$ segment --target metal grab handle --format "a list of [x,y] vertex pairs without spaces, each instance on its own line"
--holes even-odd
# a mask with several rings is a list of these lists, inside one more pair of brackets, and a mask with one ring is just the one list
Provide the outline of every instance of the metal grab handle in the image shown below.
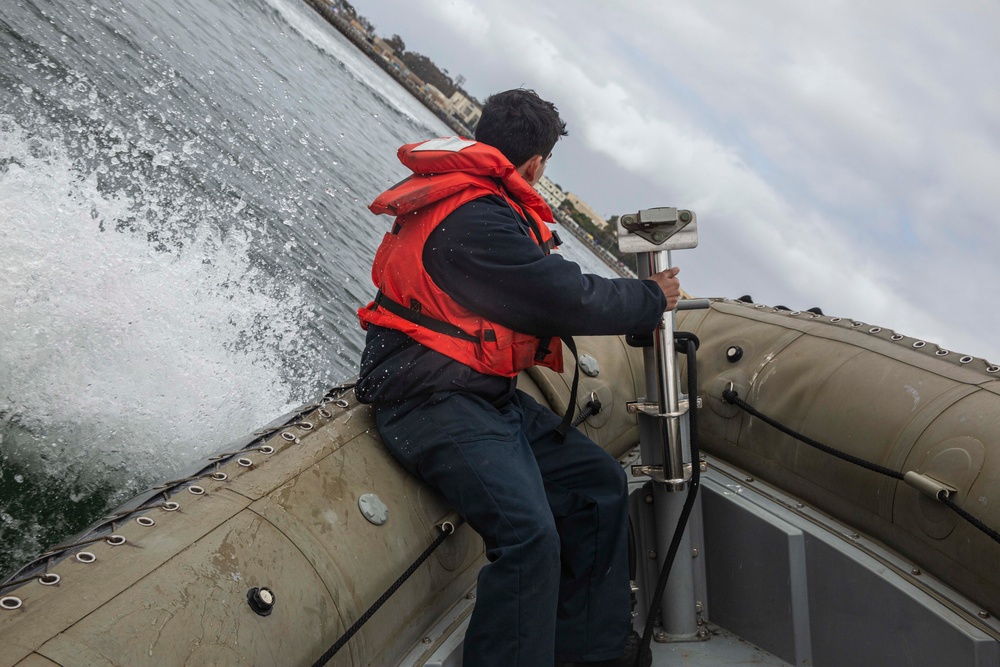
[[710,308],[711,302],[709,299],[683,299],[678,301],[675,311],[706,309]]

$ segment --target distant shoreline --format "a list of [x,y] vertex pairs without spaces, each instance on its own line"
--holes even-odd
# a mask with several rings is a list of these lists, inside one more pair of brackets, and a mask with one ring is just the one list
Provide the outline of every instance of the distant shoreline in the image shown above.
[[322,0],[304,0],[329,22],[371,60],[375,64],[379,66],[414,97],[458,135],[465,137],[473,137],[473,131],[469,128],[444,112],[431,102],[430,98],[407,78],[402,76],[400,72],[390,66],[388,62],[379,55],[368,41],[368,36],[352,27],[350,23],[334,12],[328,4]]
[[[454,118],[445,113],[421,90],[399,72],[393,68],[379,55],[368,41],[368,36],[353,27],[322,0],[304,0],[374,63],[378,65],[414,97],[458,135],[471,138],[475,135],[472,130]],[[636,274],[622,263],[605,248],[595,243],[592,237],[565,213],[560,210],[553,210],[553,215],[562,228],[569,232],[582,242],[611,269],[622,277],[635,278]]]

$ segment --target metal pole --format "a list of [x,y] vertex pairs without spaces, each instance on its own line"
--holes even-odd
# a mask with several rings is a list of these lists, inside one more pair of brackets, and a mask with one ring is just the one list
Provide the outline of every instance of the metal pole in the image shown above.
[[[664,477],[674,483],[675,491],[685,487],[686,483],[683,464],[683,451],[680,433],[680,424],[677,369],[673,336],[674,330],[674,310],[664,312],[654,340],[654,351],[658,376],[658,396],[659,408],[665,432],[663,457],[664,465]],[[670,268],[671,259],[669,250],[650,253],[651,269],[655,274]]]
[[[640,445],[642,465],[632,467],[633,474],[646,475],[652,479],[654,509],[656,555],[661,571],[683,508],[691,477],[686,473],[684,459],[689,432],[682,420],[688,408],[680,393],[674,345],[674,311],[663,314],[650,346],[644,349],[646,396],[629,409],[639,415]],[[671,207],[657,207],[623,215],[619,219],[619,248],[624,252],[637,254],[641,278],[669,269],[671,262],[670,251],[697,247],[697,218],[693,211]],[[697,641],[697,618],[690,532],[688,527],[679,539],[679,549],[672,565],[661,602],[661,628],[654,637],[659,641]]]
[[[641,448],[643,460],[663,465],[663,480],[653,483],[658,567],[662,567],[684,503],[688,478],[684,470],[684,445],[681,426],[680,401],[674,344],[674,311],[664,313],[654,339],[652,354],[644,353],[647,394],[645,401],[658,404],[659,416],[640,415]],[[657,638],[663,641],[688,641],[697,639],[697,619],[695,606],[694,571],[691,559],[691,539],[689,527],[684,533],[661,602],[661,627],[665,635]],[[646,252],[646,262],[639,274],[644,278],[669,268],[671,260],[669,251]],[[651,430],[655,435],[650,443],[646,439]]]

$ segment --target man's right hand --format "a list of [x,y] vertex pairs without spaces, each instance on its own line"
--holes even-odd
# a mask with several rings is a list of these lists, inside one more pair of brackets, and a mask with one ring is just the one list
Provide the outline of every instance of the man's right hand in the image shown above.
[[676,277],[680,270],[678,267],[672,267],[661,272],[651,275],[650,279],[657,283],[667,300],[667,311],[674,309],[681,296],[680,282]]

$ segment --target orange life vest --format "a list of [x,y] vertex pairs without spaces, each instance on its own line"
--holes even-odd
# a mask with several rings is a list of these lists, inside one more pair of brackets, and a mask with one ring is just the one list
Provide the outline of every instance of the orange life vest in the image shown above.
[[434,283],[423,265],[423,249],[429,235],[448,214],[471,200],[492,194],[501,197],[528,222],[533,238],[547,255],[556,242],[546,223],[552,221],[551,209],[496,148],[480,143],[453,137],[402,146],[397,156],[414,174],[380,195],[369,207],[374,213],[396,215],[394,229],[384,237],[373,262],[372,279],[379,291],[375,300],[357,312],[363,328],[371,324],[398,330],[424,345],[485,374],[511,377],[536,363],[563,372],[562,345],[558,339],[542,339],[516,331],[478,315],[457,303]]

